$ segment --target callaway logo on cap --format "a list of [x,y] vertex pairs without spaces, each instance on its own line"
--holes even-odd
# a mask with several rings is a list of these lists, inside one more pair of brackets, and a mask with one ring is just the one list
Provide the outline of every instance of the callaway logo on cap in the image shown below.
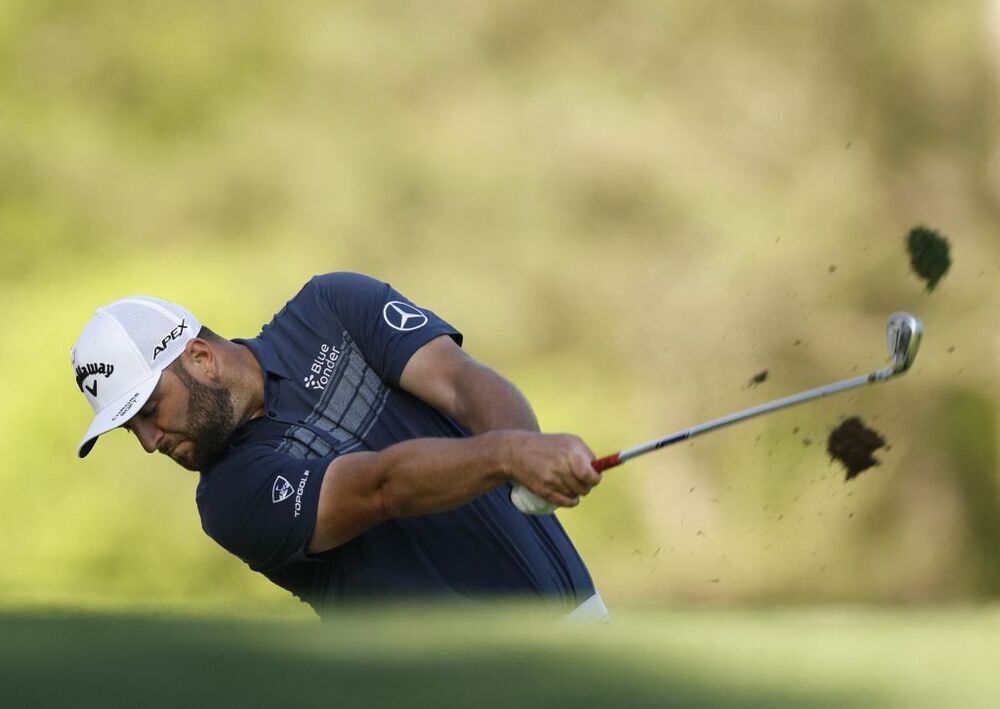
[[160,299],[143,296],[135,296],[116,301],[97,310],[72,349],[72,363],[78,388],[82,391],[95,412],[95,417],[79,446],[78,455],[82,458],[90,452],[100,435],[124,424],[141,409],[158,383],[162,371],[184,351],[186,343],[197,336],[201,325],[191,312],[180,306]]

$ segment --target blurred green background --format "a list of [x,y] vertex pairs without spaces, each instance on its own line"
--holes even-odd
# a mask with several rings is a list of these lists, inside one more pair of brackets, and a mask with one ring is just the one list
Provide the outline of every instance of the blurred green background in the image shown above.
[[[742,424],[628,464],[574,511],[560,513],[611,608],[667,607],[691,603],[972,602],[1000,598],[999,425],[1000,298],[1000,11],[996,2],[762,0],[724,3],[631,1],[390,3],[3,0],[0,4],[0,282],[2,292],[0,482],[0,605],[11,608],[96,606],[306,616],[308,610],[230,557],[202,533],[193,500],[196,478],[161,456],[147,456],[124,434],[109,434],[84,462],[74,452],[92,414],[74,385],[68,350],[96,306],[127,294],[147,293],[179,301],[226,337],[251,336],[315,273],[352,269],[380,277],[462,329],[469,352],[512,378],[533,402],[545,430],[578,432],[599,455],[742,408],[883,365],[885,318],[897,308],[919,313],[928,328],[921,356],[907,377]],[[829,431],[846,415],[859,415],[889,441],[880,466],[847,485],[824,451]],[[955,265],[931,295],[909,269],[903,237],[919,223],[948,235]],[[766,368],[767,382],[750,387],[751,376]]]

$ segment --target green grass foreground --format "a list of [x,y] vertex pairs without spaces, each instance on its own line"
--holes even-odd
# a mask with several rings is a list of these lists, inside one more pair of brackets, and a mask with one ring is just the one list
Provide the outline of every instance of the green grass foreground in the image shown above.
[[1000,686],[995,673],[1000,650],[1000,609],[902,610],[857,609],[625,611],[607,625],[572,624],[539,614],[537,609],[506,608],[489,613],[420,608],[391,608],[347,613],[326,623],[95,613],[4,612],[0,617],[0,679],[3,706],[169,706],[504,707],[994,707],[1000,704]]

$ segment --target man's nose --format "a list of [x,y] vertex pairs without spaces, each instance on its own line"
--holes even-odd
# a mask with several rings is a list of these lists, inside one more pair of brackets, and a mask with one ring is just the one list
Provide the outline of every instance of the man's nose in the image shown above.
[[137,416],[129,422],[130,426],[146,452],[153,453],[157,451],[163,437],[163,431],[150,422],[142,420]]

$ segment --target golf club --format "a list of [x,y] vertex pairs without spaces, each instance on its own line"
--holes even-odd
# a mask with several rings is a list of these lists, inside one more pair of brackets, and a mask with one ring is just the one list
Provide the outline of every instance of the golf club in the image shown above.
[[[905,372],[911,367],[918,351],[923,331],[923,324],[919,318],[907,312],[896,312],[889,317],[886,330],[888,348],[891,361],[888,366],[870,373],[806,391],[756,406],[688,428],[593,461],[591,466],[599,472],[621,465],[628,460],[730,424],[797,404],[864,385],[887,380]],[[514,484],[510,499],[519,510],[526,514],[550,514],[557,507],[518,483]]]

